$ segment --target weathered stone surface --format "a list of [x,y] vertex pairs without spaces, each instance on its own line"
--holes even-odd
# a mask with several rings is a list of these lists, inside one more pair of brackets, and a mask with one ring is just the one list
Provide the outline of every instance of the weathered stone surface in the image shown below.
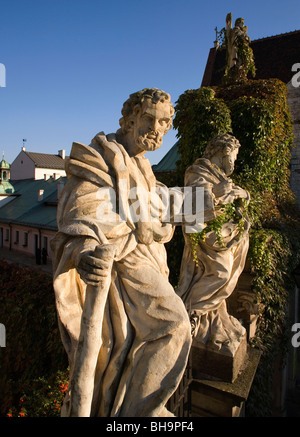
[[229,382],[234,382],[237,378],[242,370],[247,358],[247,339],[246,334],[241,338],[240,342],[235,344],[235,350],[223,347],[219,351],[209,347],[209,345],[204,345],[201,343],[194,342],[192,348],[192,355],[193,371],[192,370],[193,378],[198,379],[202,377],[210,378],[215,378],[222,381]]
[[[240,275],[244,268],[249,244],[248,232],[250,225],[245,206],[249,201],[249,193],[241,188],[235,185],[229,177],[233,171],[240,144],[233,136],[225,134],[215,138],[208,143],[203,158],[198,159],[186,172],[185,179],[185,185],[189,186],[204,187],[204,224],[201,228],[208,231],[203,238],[197,241],[196,254],[188,234],[185,233],[185,246],[182,260],[179,286],[177,292],[184,302],[192,320],[194,340],[193,344],[200,348],[207,346],[210,351],[218,351],[225,356],[229,350],[235,356],[240,343],[244,341],[246,331],[239,321],[228,313],[226,301],[234,290]],[[210,224],[223,213],[226,206],[231,205],[235,202],[235,213],[224,220],[218,232],[215,227],[209,228]],[[195,263],[195,254],[197,259]]]
[[240,417],[244,416],[244,409],[260,359],[261,352],[248,346],[247,355],[247,359],[241,372],[233,383],[215,380],[211,378],[202,378],[194,379],[191,386],[192,416],[197,417]]
[[252,48],[251,50],[250,46],[251,41],[248,35],[248,29],[243,18],[239,18],[235,20],[234,28],[232,25],[232,13],[228,13],[226,17],[225,45],[227,54],[226,59],[225,78],[231,82],[238,82],[246,80],[249,70],[253,74],[255,70]]
[[[70,363],[70,384],[62,411],[63,416],[88,416],[115,417],[166,416],[171,415],[164,406],[179,384],[185,369],[191,344],[190,321],[184,305],[168,281],[168,270],[164,243],[172,238],[175,225],[158,219],[152,222],[151,217],[146,220],[149,205],[148,196],[158,184],[152,171],[150,163],[144,156],[145,152],[161,147],[163,135],[171,128],[174,111],[168,94],[156,89],[147,89],[130,96],[122,109],[121,129],[115,134],[106,135],[102,132],[95,136],[90,145],[74,143],[66,168],[68,179],[60,198],[58,209],[58,232],[52,243],[55,298],[62,338]],[[166,207],[161,202],[162,214]]]
[[226,301],[229,314],[242,321],[242,323],[246,330],[248,340],[255,336],[259,315],[262,310],[262,304],[258,305],[257,301],[257,297],[255,293],[252,289],[253,276],[250,272],[250,268],[247,264],[247,261],[244,269],[240,276],[235,289]]

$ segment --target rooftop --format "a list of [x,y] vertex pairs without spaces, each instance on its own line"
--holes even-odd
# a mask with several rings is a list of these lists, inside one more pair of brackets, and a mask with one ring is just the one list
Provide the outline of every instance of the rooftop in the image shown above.
[[5,161],[4,156],[4,152],[3,154],[3,158],[0,163],[0,169],[10,169],[10,164]]
[[[252,41],[250,45],[253,51],[256,70],[256,75],[254,79],[265,79],[276,78],[281,80],[285,83],[289,82],[293,76],[292,67],[295,63],[300,63],[299,55],[300,51],[300,29],[295,31],[258,39]],[[226,58],[226,50],[221,48],[211,48],[209,54],[201,86],[216,86],[220,83],[224,73]]]
[[64,170],[65,168],[65,159],[64,159],[58,154],[56,155],[52,154],[40,153],[24,151],[29,158],[34,162],[36,167],[39,168],[59,169]]
[[178,140],[174,145],[167,153],[158,164],[152,166],[153,171],[157,173],[158,172],[175,171],[176,169],[176,164],[180,156],[179,157],[178,148],[178,142],[179,144]]
[[[289,82],[294,74],[291,69],[294,64],[300,62],[300,30],[290,32],[251,41],[251,47],[253,51],[256,68],[256,74],[255,79],[265,79],[276,78],[281,80],[285,83]],[[215,86],[221,83],[225,68],[226,52],[223,48],[211,48],[209,54],[202,82],[201,87],[208,86]],[[178,142],[176,142],[166,155],[162,159],[159,163],[153,166],[153,172],[167,172],[176,170],[176,162],[179,158],[178,149]]]
[[[6,203],[3,207],[0,206],[0,221],[3,223],[16,223],[28,226],[57,230],[57,223],[56,219],[57,211],[57,186],[60,181],[65,182],[66,178],[55,179],[51,178],[47,180],[36,180],[32,179],[24,180],[12,181],[15,191],[10,202]],[[43,193],[40,200],[38,200],[38,195],[43,189]]]

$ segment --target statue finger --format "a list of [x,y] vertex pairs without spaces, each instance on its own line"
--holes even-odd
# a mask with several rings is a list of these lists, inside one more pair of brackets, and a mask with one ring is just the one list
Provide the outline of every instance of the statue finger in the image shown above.
[[86,272],[100,276],[107,276],[109,272],[109,269],[107,268],[103,268],[102,266],[98,267],[96,267],[83,261],[81,261],[78,267],[82,270],[86,271]]
[[83,279],[86,280],[94,281],[96,282],[102,279],[108,278],[109,272],[108,270],[99,270],[92,272],[89,271],[85,269],[78,267],[78,272]]
[[90,255],[84,255],[80,261],[86,265],[89,265],[100,268],[107,269],[110,267],[110,263],[100,258],[95,257]]

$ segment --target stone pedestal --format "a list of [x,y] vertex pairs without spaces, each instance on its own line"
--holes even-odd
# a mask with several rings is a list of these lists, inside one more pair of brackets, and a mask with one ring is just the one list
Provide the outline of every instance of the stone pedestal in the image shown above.
[[216,378],[216,379],[228,382],[234,382],[243,368],[244,365],[247,359],[247,337],[245,333],[240,342],[236,344],[235,348],[230,349],[223,348],[219,351],[212,349],[207,346],[200,343],[194,343],[191,350],[193,367],[193,379],[206,378]]
[[[261,353],[259,351],[248,346],[247,357],[242,370],[234,382],[227,382],[205,377],[200,378],[195,377],[191,385],[191,413],[192,417],[240,417],[244,416],[245,401],[247,400],[259,361]],[[193,368],[195,364],[193,361]]]

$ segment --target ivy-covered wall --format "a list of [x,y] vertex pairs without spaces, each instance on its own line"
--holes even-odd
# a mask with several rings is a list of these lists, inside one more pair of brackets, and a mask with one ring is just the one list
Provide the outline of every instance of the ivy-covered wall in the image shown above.
[[293,128],[295,137],[294,142],[295,146],[292,151],[291,164],[291,187],[296,197],[299,204],[300,204],[300,87],[296,88],[291,81],[287,84],[288,92],[288,103],[290,107],[293,120]]
[[[290,111],[287,102],[287,92],[286,85],[277,79],[271,80],[249,80],[243,83],[187,91],[178,98],[175,110],[174,126],[178,131],[180,160],[171,181],[161,178],[162,182],[182,185],[185,169],[201,156],[207,143],[213,136],[227,132],[233,134],[241,144],[233,179],[237,184],[250,192],[251,200],[248,211],[251,219],[250,244],[248,259],[253,277],[252,288],[256,293],[257,301],[261,310],[258,327],[255,338],[251,342],[252,346],[260,348],[263,354],[247,405],[247,414],[251,416],[262,416],[271,415],[271,396],[274,364],[286,346],[286,335],[289,331],[287,316],[289,297],[295,287],[291,273],[299,261],[300,249],[300,232],[299,211],[290,187],[290,160],[293,143],[293,134]],[[183,246],[182,236],[178,230],[175,239],[167,245],[171,281],[176,287],[180,265],[180,253],[174,249],[182,250]]]

